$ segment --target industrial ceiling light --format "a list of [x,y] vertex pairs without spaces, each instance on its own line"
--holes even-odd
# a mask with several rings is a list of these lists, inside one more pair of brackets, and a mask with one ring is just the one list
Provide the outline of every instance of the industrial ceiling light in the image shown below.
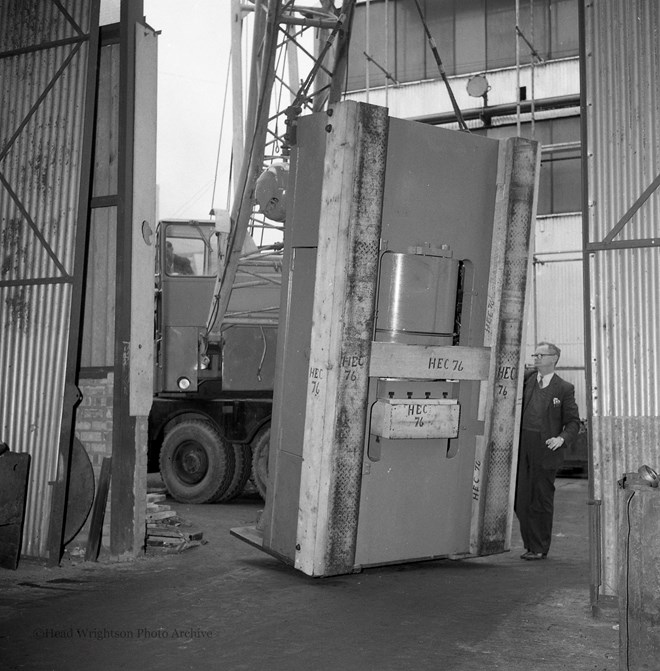
[[485,75],[475,75],[469,78],[466,87],[468,94],[472,97],[481,97],[485,98],[488,92],[491,88]]

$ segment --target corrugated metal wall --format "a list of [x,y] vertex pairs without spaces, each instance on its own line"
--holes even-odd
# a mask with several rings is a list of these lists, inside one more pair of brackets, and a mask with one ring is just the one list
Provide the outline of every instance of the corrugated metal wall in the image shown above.
[[85,0],[63,0],[57,3],[43,0],[7,0],[0,3],[0,85],[3,110],[0,116],[0,237],[2,264],[0,271],[0,400],[2,417],[1,438],[15,451],[32,454],[23,550],[24,554],[46,557],[51,507],[51,482],[56,481],[73,288],[74,258],[81,174],[84,169],[83,130],[91,7],[96,5]]
[[600,504],[601,537],[595,539],[602,561],[600,594],[616,595],[617,569],[616,544],[617,515],[616,510],[617,479],[644,464],[660,469],[660,386],[658,381],[660,350],[659,288],[660,284],[660,192],[658,188],[660,163],[660,7],[657,0],[612,0],[584,3],[585,42],[584,75],[586,86],[586,153],[589,203],[585,211],[585,245],[589,258],[586,278],[589,286],[589,325],[594,483],[593,496]]
[[581,240],[581,214],[561,214],[536,218],[534,242],[534,269],[530,305],[527,311],[525,363],[532,366],[531,356],[538,341],[549,341],[559,346],[562,352],[558,367],[558,374],[575,386],[576,401],[582,418],[587,418],[588,408],[586,394],[584,347],[582,238]]

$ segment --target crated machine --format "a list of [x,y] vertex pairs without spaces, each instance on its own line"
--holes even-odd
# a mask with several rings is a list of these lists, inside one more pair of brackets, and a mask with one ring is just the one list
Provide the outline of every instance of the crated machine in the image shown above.
[[539,161],[538,144],[521,138],[497,140],[388,117],[387,109],[345,101],[326,112],[303,117],[298,122],[290,172],[267,501],[259,525],[231,532],[314,577],[349,573],[368,566],[445,557],[471,557],[507,551],[510,538],[522,377],[519,372],[531,225],[533,221]]

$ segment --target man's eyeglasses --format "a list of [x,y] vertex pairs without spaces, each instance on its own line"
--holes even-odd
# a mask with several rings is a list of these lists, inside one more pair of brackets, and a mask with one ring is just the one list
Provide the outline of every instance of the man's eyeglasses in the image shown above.
[[554,356],[553,354],[549,353],[534,353],[530,356],[533,358],[540,358],[548,356]]

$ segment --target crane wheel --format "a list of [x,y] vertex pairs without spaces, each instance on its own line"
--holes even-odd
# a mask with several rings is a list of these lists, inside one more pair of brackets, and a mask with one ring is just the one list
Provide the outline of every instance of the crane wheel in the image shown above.
[[174,499],[183,503],[198,504],[212,502],[223,496],[233,482],[235,467],[235,455],[233,445],[224,441],[215,425],[208,420],[192,419],[182,421],[167,432],[164,438],[159,457],[160,473],[169,493]]
[[265,501],[268,481],[268,468],[270,441],[270,424],[266,424],[256,435],[252,442],[252,480],[261,496]]
[[250,444],[234,444],[233,446],[235,461],[234,475],[230,484],[226,491],[212,501],[218,503],[227,502],[239,496],[243,491],[251,475],[252,467],[252,449]]

